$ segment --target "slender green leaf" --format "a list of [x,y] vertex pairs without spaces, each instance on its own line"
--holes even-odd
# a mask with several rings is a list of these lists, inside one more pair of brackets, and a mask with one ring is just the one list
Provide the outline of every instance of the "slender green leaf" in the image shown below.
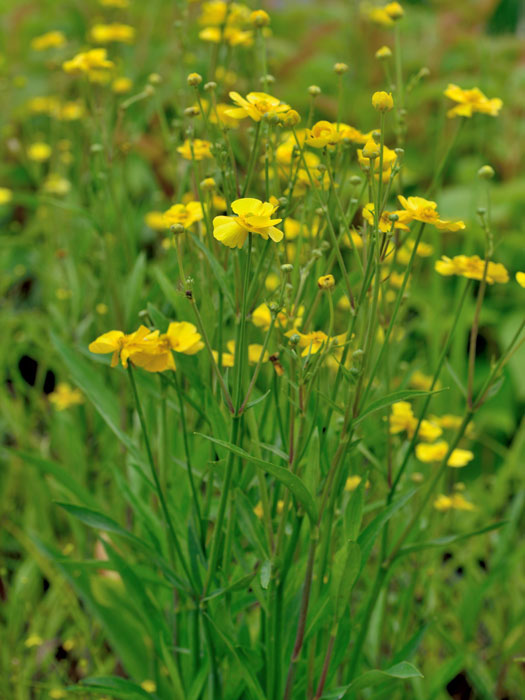
[[322,697],[323,700],[340,700],[345,697],[349,692],[372,686],[390,679],[395,681],[423,677],[416,667],[407,662],[403,661],[386,670],[373,670],[366,672],[347,685],[325,693]]

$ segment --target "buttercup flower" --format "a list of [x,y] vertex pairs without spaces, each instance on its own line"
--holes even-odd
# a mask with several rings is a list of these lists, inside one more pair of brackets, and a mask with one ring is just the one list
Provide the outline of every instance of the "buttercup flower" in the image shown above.
[[265,114],[274,112],[278,114],[290,110],[290,106],[280,101],[279,99],[263,92],[251,92],[244,99],[239,93],[233,91],[228,94],[233,102],[238,106],[235,108],[231,108],[224,112],[226,115],[235,119],[242,119],[249,116],[254,122],[259,122]]
[[448,111],[447,116],[451,118],[458,116],[470,118],[476,112],[493,116],[498,116],[503,104],[501,98],[496,98],[488,99],[477,87],[465,90],[454,84],[449,84],[444,93],[445,96],[458,103],[457,105]]
[[[519,272],[521,271],[517,272],[515,276],[516,280],[520,286],[525,288],[525,272]],[[1,195],[0,197],[0,203],[1,201]]]
[[307,145],[315,148],[334,147],[345,139],[357,143],[364,143],[370,135],[364,134],[354,127],[343,123],[333,123],[325,120],[321,120],[305,131],[305,141]]
[[43,162],[47,161],[50,157],[52,152],[51,147],[47,144],[43,142],[35,142],[28,147],[27,154],[29,159],[36,162]]
[[103,48],[96,48],[85,52],[81,52],[68,61],[65,61],[62,65],[64,71],[69,74],[76,75],[89,73],[91,71],[104,71],[114,68],[114,63],[107,59],[107,51]]
[[[441,462],[447,454],[449,447],[448,443],[443,441],[432,444],[427,444],[419,443],[416,447],[415,451],[417,459],[424,463]],[[465,467],[475,456],[471,451],[463,449],[454,449],[448,459],[447,466],[457,468]]]
[[124,94],[130,91],[133,87],[133,83],[131,79],[127,77],[123,76],[122,77],[116,78],[113,82],[111,87],[113,92],[117,94]]
[[318,277],[317,284],[320,290],[328,290],[332,289],[335,285],[335,280],[333,275],[329,274]]
[[250,31],[242,30],[236,27],[230,26],[226,26],[221,34],[220,27],[207,27],[199,32],[199,37],[201,40],[213,43],[220,43],[221,39],[222,39],[232,47],[239,46],[250,47],[253,43],[253,33]]
[[465,225],[463,221],[442,220],[439,216],[436,203],[421,197],[414,196],[406,198],[398,194],[398,199],[406,213],[408,219],[422,222],[430,224],[441,230],[457,231],[465,229]]
[[[379,230],[384,233],[391,231],[393,228],[401,230],[408,231],[409,227],[404,222],[404,220],[410,220],[405,211],[394,211],[396,212],[382,211],[379,221]],[[369,203],[363,207],[362,212],[363,217],[372,228],[375,224],[375,207],[374,203]],[[398,216],[397,222],[392,221],[389,217],[393,214]]]
[[[381,162],[380,153],[380,144],[377,144],[370,134],[363,148],[357,150],[357,154],[359,165],[365,169],[370,169],[373,161],[375,178],[379,180],[379,175]],[[397,160],[397,155],[395,151],[383,145],[382,176],[382,181],[387,183],[390,178],[392,172],[392,168]]]
[[[476,255],[472,256],[459,255],[451,259],[446,256],[442,256],[442,259],[435,262],[435,268],[438,273],[445,276],[458,275],[477,280],[482,280],[485,266],[485,261]],[[487,269],[486,278],[487,283],[491,285],[495,283],[505,283],[509,281],[509,276],[505,267],[500,263],[489,262]]]
[[66,382],[60,382],[49,396],[50,402],[54,405],[57,410],[62,411],[72,406],[82,404],[84,400],[82,392],[78,388],[73,388]]
[[189,228],[194,223],[203,219],[203,212],[202,203],[195,201],[191,201],[186,204],[178,204],[174,205],[163,214],[164,228],[168,228],[173,225],[178,224],[182,224],[185,228]]
[[48,193],[61,196],[66,195],[70,191],[71,187],[70,181],[55,173],[50,173],[45,180],[43,186],[44,191]]
[[278,206],[252,198],[243,198],[234,201],[230,207],[237,216],[218,216],[214,218],[213,223],[214,229],[213,233],[214,237],[225,245],[231,248],[237,247],[242,248],[249,232],[260,235],[266,240],[270,238],[275,242],[281,241],[284,233],[274,226],[281,222],[282,218],[271,218]]
[[[270,358],[266,350],[262,356],[263,346],[259,344],[248,344],[248,362],[251,364],[257,364],[262,357],[261,362],[268,362]],[[235,341],[230,339],[226,344],[228,351],[227,353],[222,353],[221,360],[223,367],[233,367],[235,358]],[[218,351],[212,351],[216,362],[218,362]]]
[[4,205],[8,203],[12,200],[12,192],[13,191],[8,188],[0,187],[0,205]]
[[97,24],[93,26],[90,32],[90,37],[93,42],[100,44],[104,44],[113,42],[132,43],[135,37],[135,28],[129,25],[117,23],[110,24]]
[[158,211],[151,211],[146,214],[144,218],[144,223],[152,229],[158,231],[163,231],[166,229],[165,218],[165,213]]
[[62,32],[54,30],[56,31],[51,31],[32,39],[31,44],[31,48],[36,51],[42,51],[51,48],[60,48],[66,44],[66,37]]
[[183,145],[177,148],[177,152],[182,155],[186,159],[199,161],[204,159],[213,157],[210,149],[211,145],[209,141],[198,139],[194,139],[191,141],[187,138],[183,144]]
[[[340,345],[345,342],[346,334],[342,334],[334,337],[330,337],[322,331],[314,331],[304,334],[300,333],[295,330],[291,330],[286,335],[290,336],[296,333],[300,336],[299,346],[304,349],[301,355],[303,357],[317,353],[321,348],[325,349],[329,346],[331,347]],[[338,350],[342,350],[341,346]]]
[[[403,401],[393,403],[390,418],[390,426],[389,430],[391,434],[397,434],[401,432],[406,432],[409,438],[412,438],[418,425],[418,420],[414,415],[410,403]],[[442,435],[442,430],[436,423],[423,419],[421,423],[418,435],[422,440],[429,441],[435,440]]]
[[458,510],[469,511],[475,510],[475,506],[464,498],[462,494],[454,493],[453,495],[449,496],[442,494],[436,497],[433,505],[435,509],[442,512],[454,509]]
[[[251,319],[254,325],[260,328],[264,331],[268,330],[270,326],[272,317],[270,309],[267,304],[262,303],[251,313]],[[301,325],[304,313],[304,306],[299,306],[293,317],[288,310],[282,309],[277,315],[276,320],[281,329],[285,329],[292,321],[293,329]]]
[[244,4],[234,2],[228,3],[223,0],[213,0],[203,3],[202,10],[199,20],[200,24],[207,26],[215,26],[219,27],[226,22],[229,25],[241,25],[247,23],[250,17],[250,9]]

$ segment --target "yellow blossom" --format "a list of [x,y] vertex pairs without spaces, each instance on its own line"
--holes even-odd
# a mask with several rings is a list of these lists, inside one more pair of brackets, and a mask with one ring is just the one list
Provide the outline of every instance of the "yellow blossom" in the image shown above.
[[[438,273],[445,276],[458,275],[471,279],[482,280],[485,266],[485,261],[476,255],[472,256],[459,255],[451,259],[446,256],[442,256],[442,259],[435,262],[435,268]],[[509,276],[505,267],[500,263],[494,263],[489,261],[487,269],[486,278],[487,283],[491,285],[495,283],[505,283],[509,281]]]
[[318,278],[317,283],[319,289],[324,290],[331,290],[335,285],[335,280],[333,275],[328,274],[322,276]]
[[[380,145],[376,143],[370,135],[363,149],[358,149],[357,154],[359,165],[364,169],[370,169],[373,161],[374,165],[374,174],[376,179],[379,179],[381,161],[380,154]],[[397,153],[385,145],[383,146],[382,173],[382,181],[386,183],[390,179],[393,167],[397,159]],[[377,154],[374,158],[374,154]]]
[[355,128],[343,123],[333,123],[323,120],[314,124],[311,129],[306,129],[306,144],[315,148],[333,147],[340,143],[343,139],[348,139],[351,141],[362,142],[364,135]]
[[234,2],[228,3],[223,0],[211,0],[202,4],[202,11],[199,20],[200,24],[207,26],[215,26],[219,27],[225,23],[239,26],[248,22],[250,17],[250,9],[244,4]]
[[50,402],[54,405],[57,410],[61,411],[65,410],[71,406],[82,404],[84,401],[82,393],[79,389],[73,388],[66,382],[60,382],[49,396]]
[[[393,228],[400,230],[408,231],[409,227],[404,222],[405,220],[409,220],[404,211],[394,211],[396,212],[382,211],[379,221],[379,230],[384,233],[390,232]],[[363,217],[371,227],[375,227],[375,207],[374,203],[369,203],[363,207],[362,212]],[[389,217],[393,214],[398,215],[398,220],[394,222]]]
[[[412,388],[423,391],[429,391],[432,385],[433,377],[425,374],[421,370],[416,370],[411,375],[409,383]],[[437,389],[441,388],[441,383],[438,379],[433,389]]]
[[35,142],[28,147],[27,154],[29,159],[36,162],[43,162],[47,161],[50,157],[52,152],[51,147],[47,144],[43,142]]
[[232,100],[237,106],[236,108],[231,108],[224,113],[233,119],[242,119],[249,116],[254,122],[259,122],[266,113],[279,113],[288,111],[290,106],[281,102],[279,99],[263,92],[251,92],[244,98],[238,93],[233,91],[228,94]]
[[71,187],[70,181],[66,179],[55,173],[50,173],[44,181],[43,188],[46,193],[53,194],[61,196],[66,195],[70,191]]
[[[440,441],[436,443],[430,444],[419,443],[416,447],[415,451],[417,459],[424,463],[441,462],[445,457],[449,449],[449,444],[445,441]],[[471,451],[462,449],[454,449],[450,455],[446,466],[457,468],[465,467],[475,456]]]
[[4,205],[8,203],[12,200],[12,190],[8,188],[2,187],[0,187],[0,205]]
[[[268,331],[270,327],[272,315],[270,309],[267,304],[262,303],[251,313],[251,319],[254,325],[260,328],[264,331]],[[299,306],[294,315],[285,309],[278,312],[276,320],[281,329],[285,329],[291,322],[294,329],[295,328],[301,325],[304,313],[304,306]]]
[[156,683],[153,680],[147,679],[143,681],[142,681],[140,685],[143,690],[148,693],[155,693],[157,689]]
[[66,36],[60,31],[54,30],[56,31],[51,31],[32,39],[31,44],[31,48],[36,51],[42,51],[51,48],[60,48],[66,44]]
[[97,24],[92,27],[90,33],[90,38],[94,43],[103,44],[114,42],[129,43],[133,43],[135,36],[135,28],[129,25],[117,23],[110,24]]
[[182,155],[185,159],[190,160],[200,161],[206,158],[213,158],[210,148],[212,144],[208,141],[199,139],[194,139],[192,140],[186,139],[183,144],[183,145],[177,148],[177,152]]
[[378,59],[383,59],[390,58],[392,57],[392,53],[391,49],[387,46],[385,45],[381,47],[376,51],[375,56]]
[[262,10],[256,10],[251,12],[249,20],[252,25],[256,27],[264,27],[270,25],[270,17],[266,11]]
[[58,119],[64,121],[74,121],[82,118],[85,113],[85,108],[82,101],[76,100],[78,101],[68,101],[58,107],[55,114]]
[[433,504],[435,509],[442,512],[454,509],[459,510],[470,511],[475,510],[475,505],[468,501],[461,494],[455,493],[451,496],[441,494],[437,496]]
[[454,221],[440,219],[436,203],[421,197],[414,196],[406,198],[398,194],[398,198],[409,219],[430,224],[441,230],[457,231],[465,228],[464,222],[459,220]]
[[104,315],[108,313],[109,309],[107,305],[106,304],[101,302],[102,303],[98,303],[95,307],[96,312],[100,315]]
[[76,75],[89,73],[91,71],[104,71],[114,68],[114,63],[107,59],[107,51],[103,48],[96,48],[85,52],[81,52],[68,61],[65,61],[62,65],[64,71],[69,74]]
[[204,41],[217,44],[221,42],[221,38],[232,47],[239,46],[250,47],[253,43],[253,32],[240,29],[233,26],[226,26],[222,32],[220,28],[211,26],[213,27],[206,27],[199,32],[199,38]]
[[133,83],[131,79],[127,77],[122,76],[122,77],[117,78],[113,81],[112,86],[112,91],[117,94],[124,94],[130,91],[133,87]]
[[503,104],[501,98],[495,98],[489,99],[477,87],[465,90],[454,84],[449,84],[444,93],[445,96],[458,103],[457,105],[448,111],[447,116],[451,118],[458,116],[470,118],[476,112],[493,116],[498,116]]
[[180,224],[186,228],[188,228],[195,223],[203,219],[203,211],[202,204],[197,201],[190,201],[186,204],[178,204],[174,205],[164,213],[163,217],[164,223],[164,228],[168,228],[176,224]]
[[[516,280],[520,286],[525,288],[525,272],[518,271],[515,276]],[[1,194],[0,196],[0,203],[1,201]]]
[[337,354],[340,354],[342,350],[341,344],[345,342],[346,334],[342,334],[334,337],[330,337],[322,331],[314,331],[304,334],[294,330],[290,330],[286,335],[290,336],[296,333],[300,336],[299,345],[304,350],[301,354],[303,357],[317,353],[322,348],[324,350],[335,347]]
[[[269,362],[269,354],[266,350],[262,355],[263,346],[259,344],[248,344],[248,360],[250,364],[257,364],[261,358],[261,362]],[[228,351],[227,353],[222,353],[221,362],[222,360],[222,366],[227,367],[233,367],[235,358],[235,341],[230,339],[226,344]],[[218,362],[218,351],[212,351],[216,362]]]
[[275,242],[281,241],[284,233],[274,226],[282,221],[281,218],[271,218],[278,207],[268,202],[263,202],[254,198],[243,198],[234,201],[231,206],[232,210],[238,216],[218,216],[214,218],[213,223],[214,229],[213,233],[214,237],[225,245],[231,248],[237,247],[242,248],[249,232],[260,235],[266,240],[270,238]]
[[[345,483],[344,490],[348,492],[352,492],[355,491],[362,481],[362,477],[358,475],[352,475],[347,478]],[[369,488],[370,482],[368,479],[365,484],[365,488]]]
[[163,231],[166,229],[165,216],[165,212],[155,211],[150,211],[145,215],[144,220],[147,226],[154,230],[159,231]]
[[28,649],[29,648],[40,646],[43,644],[43,640],[40,636],[36,634],[31,634],[25,641],[25,645]]

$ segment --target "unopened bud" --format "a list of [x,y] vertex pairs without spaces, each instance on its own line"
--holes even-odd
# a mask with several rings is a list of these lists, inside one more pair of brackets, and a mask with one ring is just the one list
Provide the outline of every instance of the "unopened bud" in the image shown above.
[[495,176],[495,172],[493,168],[489,165],[483,165],[478,171],[478,176],[483,179],[489,180],[493,178]]
[[185,228],[182,223],[177,223],[170,226],[170,230],[171,230],[173,234],[181,234],[185,232]]
[[216,82],[212,81],[208,82],[204,85],[204,90],[207,92],[211,92],[215,90],[217,86]]
[[336,74],[341,75],[348,71],[348,65],[344,63],[340,62],[339,62],[334,65],[333,69]]
[[256,10],[250,13],[250,22],[254,27],[259,28],[265,27],[269,26],[271,20],[269,14],[263,10]]
[[322,276],[318,278],[317,283],[319,289],[324,290],[332,290],[335,285],[335,280],[333,274],[328,274]]
[[312,85],[308,87],[308,91],[309,95],[313,97],[317,97],[321,92],[321,88],[316,85]]
[[195,72],[191,73],[187,76],[187,82],[189,86],[195,87],[199,85],[202,81],[203,79],[201,75]]

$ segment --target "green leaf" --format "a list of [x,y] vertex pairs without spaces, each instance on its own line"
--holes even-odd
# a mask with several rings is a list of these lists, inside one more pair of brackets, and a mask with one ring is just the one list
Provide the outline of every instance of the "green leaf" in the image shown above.
[[233,297],[227,283],[226,273],[217,260],[210,249],[201,242],[196,236],[192,234],[192,239],[195,244],[204,254],[220,287],[232,310],[235,311],[235,305]]
[[390,679],[395,680],[405,680],[413,678],[422,678],[422,675],[415,666],[405,661],[403,661],[386,670],[373,670],[366,672],[347,685],[325,693],[322,697],[323,700],[340,700],[346,696],[349,691],[353,691],[372,686]]
[[345,537],[349,540],[357,540],[359,533],[363,516],[364,496],[367,478],[367,475],[365,474],[358,486],[351,494],[344,515],[344,527]]
[[313,525],[317,520],[317,508],[312,496],[301,479],[289,470],[253,456],[241,448],[230,443],[199,433],[194,433],[220,446],[235,454],[242,459],[252,463],[256,466],[269,473],[289,489],[292,494],[304,507]]
[[439,390],[429,391],[413,390],[400,390],[387,395],[371,402],[357,417],[353,422],[353,425],[357,425],[371,414],[400,401],[404,401],[413,399],[431,394],[438,394],[446,389],[441,389]]
[[124,301],[125,309],[125,326],[131,326],[137,316],[139,301],[143,290],[146,271],[146,258],[143,251],[138,256],[133,268],[125,285],[125,297]]
[[360,569],[361,559],[361,551],[357,542],[349,541],[336,553],[331,570],[331,593],[334,606],[334,615],[338,622],[344,613],[353,586],[357,578]]
[[260,577],[260,582],[261,586],[264,590],[268,589],[271,577],[272,565],[270,560],[265,560],[261,566]]
[[148,313],[156,329],[160,330],[162,333],[166,332],[170,322],[170,319],[163,314],[158,308],[149,302],[148,301],[147,308]]
[[115,676],[101,676],[97,677],[90,677],[82,679],[79,684],[84,687],[84,693],[91,688],[107,692],[118,693],[118,698],[144,698],[151,700],[151,695],[141,688],[141,686],[129,680]]
[[445,536],[437,538],[401,548],[396,558],[396,559],[407,554],[426,549],[447,546],[450,544],[495,530],[507,524],[507,521],[500,521],[474,531]]

